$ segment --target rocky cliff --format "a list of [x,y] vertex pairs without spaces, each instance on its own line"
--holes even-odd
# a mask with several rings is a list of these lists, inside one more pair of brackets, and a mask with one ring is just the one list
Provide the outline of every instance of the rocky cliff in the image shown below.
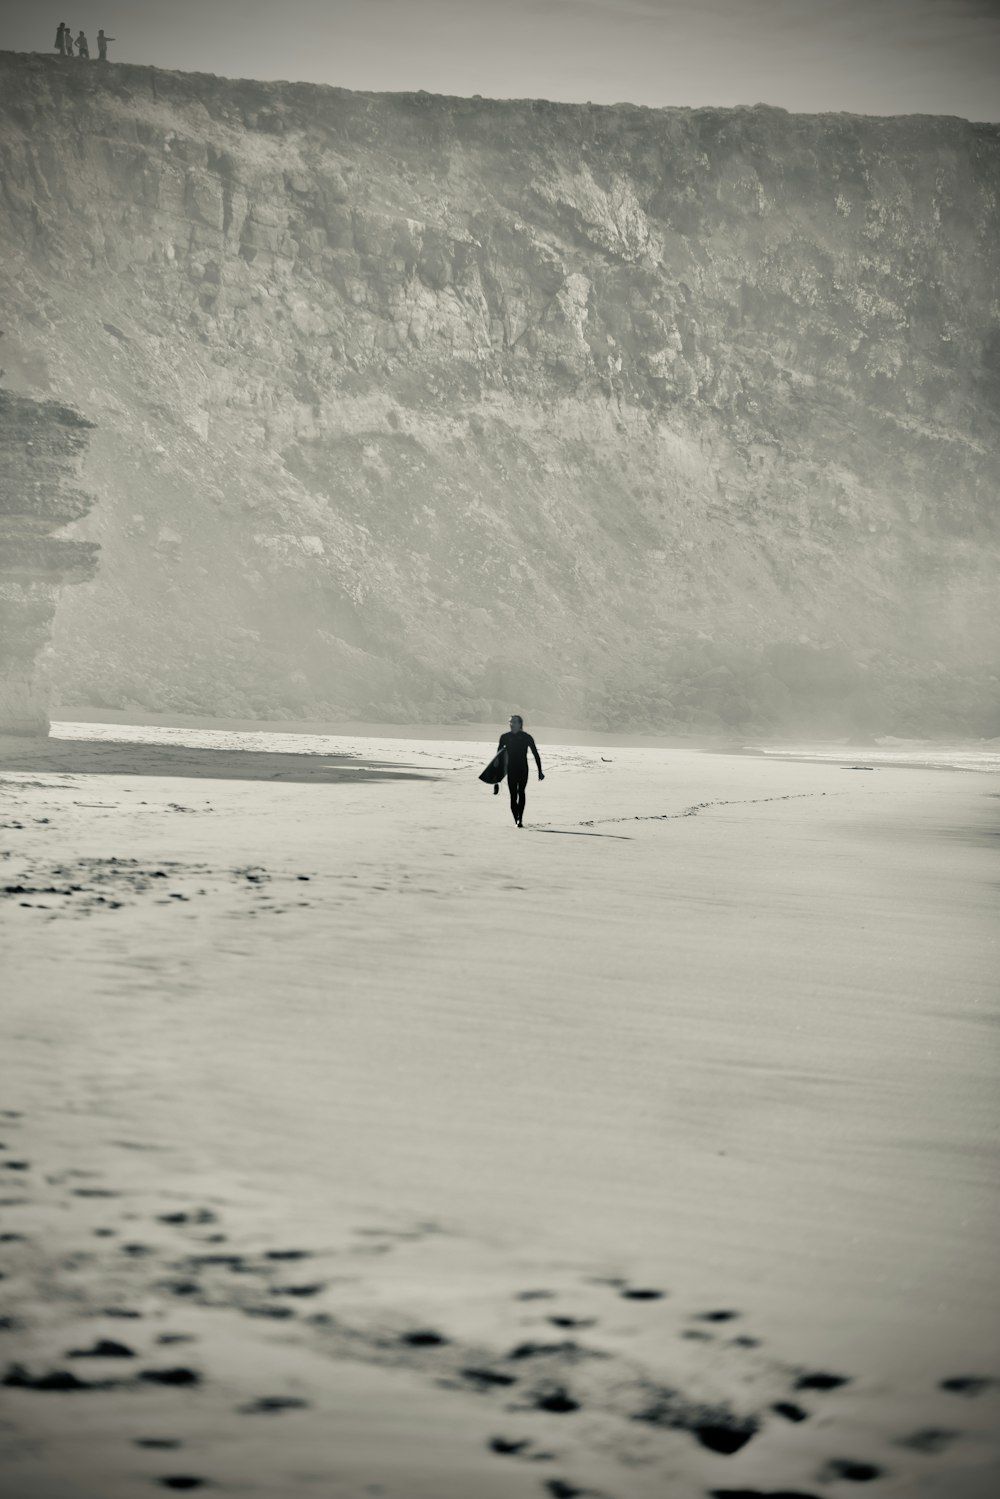
[[614,727],[997,733],[995,605],[1000,474],[1000,128],[952,119],[790,115],[774,108],[666,110],[355,93],[0,54],[0,269],[8,385],[73,402],[96,423],[87,477],[102,501],[78,531],[105,548],[98,578],[65,598],[57,628],[56,670],[64,701],[234,715],[456,719],[521,712]]
[[83,582],[95,576],[97,544],[64,538],[51,534],[88,514],[94,499],[77,486],[82,457],[92,424],[74,411],[52,402],[39,402],[0,390],[0,733],[46,734],[49,727],[49,650],[59,592],[64,584]]

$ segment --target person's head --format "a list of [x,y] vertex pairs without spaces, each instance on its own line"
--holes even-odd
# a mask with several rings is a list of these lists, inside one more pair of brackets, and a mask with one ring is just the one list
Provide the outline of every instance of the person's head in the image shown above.
[[523,730],[523,719],[519,714],[515,714],[510,717],[509,723],[511,730],[515,732]]

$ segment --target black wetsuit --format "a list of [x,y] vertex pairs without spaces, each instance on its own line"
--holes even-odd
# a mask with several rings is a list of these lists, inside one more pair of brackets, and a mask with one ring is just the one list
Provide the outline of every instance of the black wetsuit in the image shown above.
[[512,814],[516,823],[521,826],[525,805],[525,795],[528,778],[528,751],[533,754],[540,779],[543,775],[539,754],[532,736],[522,729],[517,731],[508,731],[499,737],[498,751],[507,750],[507,779]]

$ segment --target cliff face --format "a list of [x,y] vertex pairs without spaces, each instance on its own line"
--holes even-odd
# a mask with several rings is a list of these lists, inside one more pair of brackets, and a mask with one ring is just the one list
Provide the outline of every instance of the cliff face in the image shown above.
[[67,540],[50,534],[85,516],[94,501],[75,484],[91,423],[74,411],[50,402],[39,402],[0,391],[0,734],[44,734],[48,732],[49,667],[47,647],[51,637],[60,587],[85,581],[95,576],[97,545],[92,542]]
[[358,93],[0,55],[0,271],[8,384],[69,399],[98,422],[88,472],[102,502],[80,531],[104,546],[100,576],[65,599],[57,629],[57,673],[64,700],[239,715],[349,714],[434,720],[520,711],[611,726],[995,732],[997,493],[1000,486],[1000,128],[941,118],[795,117],[776,110],[646,110]]

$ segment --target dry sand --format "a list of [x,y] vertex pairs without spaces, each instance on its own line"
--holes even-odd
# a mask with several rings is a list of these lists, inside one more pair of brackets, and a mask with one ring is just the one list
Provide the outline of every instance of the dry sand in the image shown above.
[[980,772],[543,743],[547,781],[530,783],[524,831],[476,778],[491,741],[215,738],[183,730],[168,745],[5,741],[1,760],[4,1005],[2,1009],[0,1463],[16,1499],[128,1499],[171,1487],[277,1499],[522,1499],[685,1499],[706,1495],[905,1495],[920,1499],[986,1499],[998,1480],[996,972],[997,778]]

